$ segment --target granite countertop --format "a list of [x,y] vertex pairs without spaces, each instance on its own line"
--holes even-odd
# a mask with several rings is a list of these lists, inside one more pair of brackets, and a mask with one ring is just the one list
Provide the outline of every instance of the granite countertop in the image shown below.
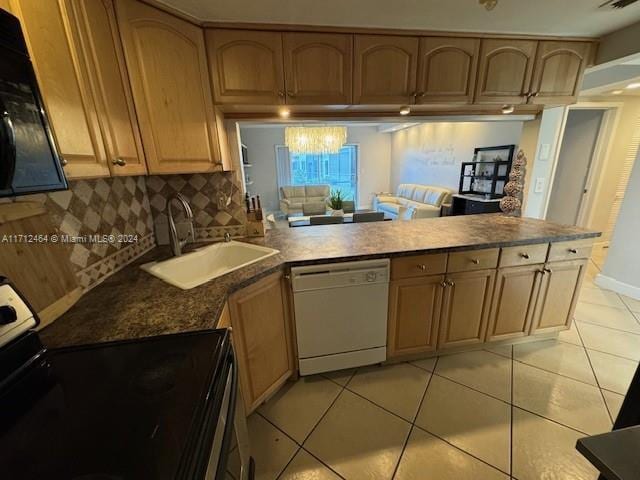
[[145,337],[155,335],[213,328],[229,294],[269,274],[292,266],[330,261],[343,261],[412,254],[424,252],[440,252],[519,245],[595,237],[600,233],[576,227],[565,226],[535,219],[510,217],[499,214],[487,214],[415,220],[317,226],[268,230],[266,237],[246,241],[279,249],[279,254],[225,275],[193,289],[183,290],[172,286],[140,269],[141,264],[156,260],[167,259],[170,255],[168,247],[157,247],[110,277],[87,293],[67,312],[40,332],[43,342],[50,347]]

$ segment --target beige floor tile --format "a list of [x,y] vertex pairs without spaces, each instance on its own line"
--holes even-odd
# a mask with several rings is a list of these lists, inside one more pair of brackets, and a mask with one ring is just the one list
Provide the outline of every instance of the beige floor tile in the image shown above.
[[322,375],[327,378],[339,384],[340,385],[345,386],[350,380],[356,371],[355,367],[350,369],[347,369],[330,372],[324,373]]
[[431,381],[415,424],[421,428],[444,439],[459,448],[505,472],[510,472],[510,437],[511,405],[438,376],[434,376]]
[[401,460],[394,480],[508,480],[508,476],[450,445],[438,438],[415,427],[412,432]]
[[430,372],[408,363],[399,363],[394,365],[360,368],[350,381],[347,388],[361,395],[382,407],[409,421],[413,422],[431,375]]
[[640,360],[640,335],[620,331],[596,325],[578,322],[578,328],[585,346],[589,349],[597,350],[627,358],[636,360]]
[[624,307],[620,308],[606,306],[582,302],[578,302],[574,315],[574,317],[577,321],[584,322],[640,334],[640,324],[629,310]]
[[259,412],[278,427],[298,442],[302,443],[341,391],[341,387],[335,383],[319,375],[301,378],[297,381],[288,383],[271,399],[259,408]]
[[603,395],[607,406],[610,413],[614,423],[619,412],[625,397],[622,395],[604,390],[602,390]]
[[575,345],[582,346],[583,344],[578,333],[578,330],[575,321],[571,323],[571,327],[567,330],[559,331],[557,339],[566,343],[570,343]]
[[603,289],[598,287],[583,286],[580,292],[579,301],[588,303],[621,308],[626,306],[618,294],[612,291]]
[[510,401],[511,393],[511,360],[487,351],[480,350],[471,352],[443,356],[439,358],[435,373],[506,401]]
[[637,367],[638,362],[600,352],[589,350],[588,353],[592,365],[601,388],[625,395],[627,391]]
[[[251,455],[254,459],[256,464],[256,480],[275,480],[299,448],[294,442],[258,414],[253,414],[247,419],[249,434],[249,439],[251,447]],[[228,469],[237,479],[239,471],[239,455],[236,448],[229,456]]]
[[410,429],[410,424],[350,392],[345,389],[331,408],[304,444],[304,448],[348,480],[355,479],[364,480],[390,479],[401,454],[402,449]]
[[303,449],[300,449],[294,458],[279,478],[279,480],[340,480],[340,478],[328,468]]
[[436,364],[437,358],[438,357],[432,357],[428,358],[409,362],[418,367],[428,371],[433,372],[434,369]]
[[586,353],[583,347],[554,340],[541,341],[517,345],[514,346],[514,359],[521,362],[555,373],[567,376],[593,385],[597,385]]
[[484,347],[484,350],[509,358],[512,358],[512,345],[488,345]]
[[562,424],[589,434],[596,434],[610,430],[611,424],[602,396],[598,388],[575,380],[541,370],[515,361],[514,366],[514,405],[538,414]]
[[598,477],[596,470],[575,449],[576,440],[585,435],[514,407],[513,432],[513,470],[512,475],[519,480],[594,480]]
[[628,308],[634,312],[640,312],[640,300],[635,299],[624,295],[621,296],[624,302],[628,307]]

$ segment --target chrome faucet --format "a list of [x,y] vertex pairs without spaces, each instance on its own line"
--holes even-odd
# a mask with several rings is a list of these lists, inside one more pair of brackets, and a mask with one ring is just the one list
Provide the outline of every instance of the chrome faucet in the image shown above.
[[224,242],[231,242],[231,236],[229,232],[225,232],[224,235]]
[[[183,248],[189,240],[189,237],[194,240],[193,214],[190,206],[187,200],[179,193],[177,193],[168,199],[167,208],[169,228],[170,243],[172,252],[174,256],[181,256]],[[172,206],[176,202],[182,207],[187,221],[189,221],[189,230],[186,237],[182,239],[179,238],[173,214]]]

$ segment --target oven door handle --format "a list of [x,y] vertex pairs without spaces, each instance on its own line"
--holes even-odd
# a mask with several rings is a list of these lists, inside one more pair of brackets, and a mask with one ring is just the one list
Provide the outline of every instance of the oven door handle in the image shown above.
[[[235,354],[232,346],[229,357],[231,372],[231,380],[229,400],[229,406],[227,410],[227,414],[224,433],[221,448],[221,452],[228,452],[233,434],[235,413],[236,409],[236,403],[238,399],[237,390],[238,392],[238,381],[237,362]],[[218,462],[215,479],[226,479],[227,455],[224,462]]]
[[11,189],[14,176],[16,161],[16,151],[15,134],[9,113],[0,97],[0,190],[6,190]]

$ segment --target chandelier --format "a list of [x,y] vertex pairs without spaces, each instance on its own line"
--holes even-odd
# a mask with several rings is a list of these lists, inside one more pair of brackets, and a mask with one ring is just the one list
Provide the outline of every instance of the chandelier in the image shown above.
[[347,128],[343,126],[322,126],[318,127],[285,127],[285,143],[290,152],[301,154],[325,154],[338,153],[346,142],[347,138]]

